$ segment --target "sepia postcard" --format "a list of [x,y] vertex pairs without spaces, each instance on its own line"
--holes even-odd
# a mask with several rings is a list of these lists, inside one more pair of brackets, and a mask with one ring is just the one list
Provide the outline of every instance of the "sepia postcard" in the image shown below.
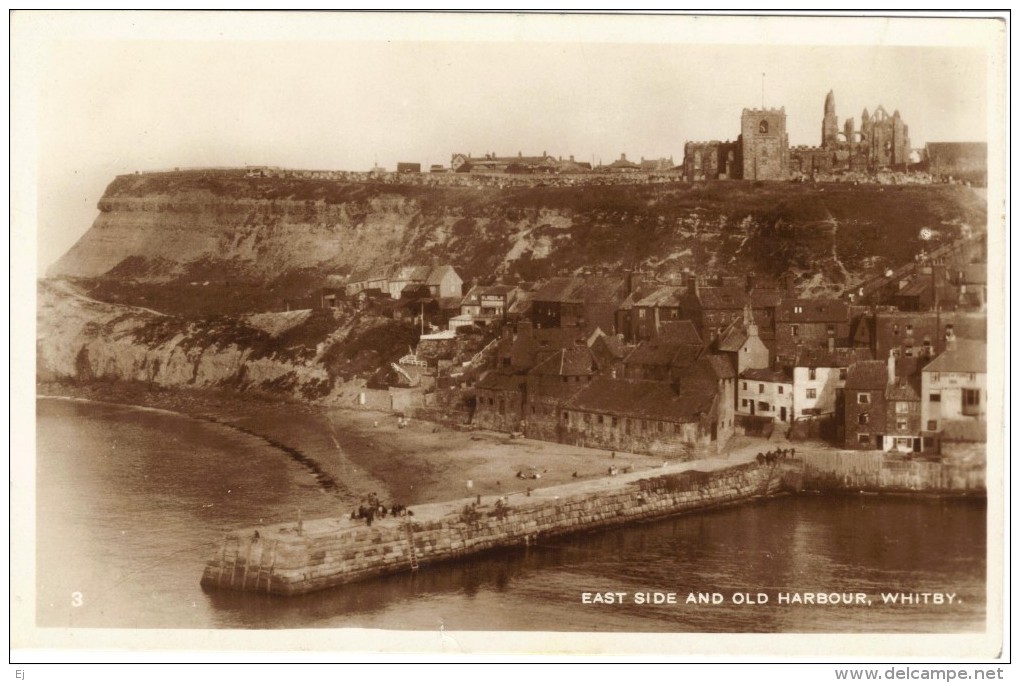
[[12,396],[35,390],[34,412],[12,400],[11,501],[11,662],[276,661],[499,657],[613,657],[726,662],[1003,661],[1007,590],[1005,518],[1006,19],[987,14],[837,16],[648,14],[22,11],[11,14],[12,333]]

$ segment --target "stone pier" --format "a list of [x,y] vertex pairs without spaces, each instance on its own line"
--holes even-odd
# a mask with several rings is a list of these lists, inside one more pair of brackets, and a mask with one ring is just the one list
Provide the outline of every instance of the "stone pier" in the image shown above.
[[619,526],[636,521],[734,504],[782,492],[784,475],[795,465],[780,462],[768,465],[748,463],[711,471],[685,470],[679,465],[652,471],[626,473],[612,477],[517,493],[503,498],[491,496],[430,505],[413,506],[414,516],[378,519],[369,527],[362,520],[326,519],[246,529],[228,534],[204,570],[201,584],[206,587],[282,595],[297,595],[386,574],[413,571],[419,567],[493,549],[533,544],[540,539]]

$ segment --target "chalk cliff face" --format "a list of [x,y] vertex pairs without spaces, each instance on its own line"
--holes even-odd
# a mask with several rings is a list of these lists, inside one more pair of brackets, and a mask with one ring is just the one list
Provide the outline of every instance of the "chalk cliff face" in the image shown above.
[[[923,248],[959,237],[962,226],[984,229],[986,208],[968,189],[957,187],[814,185],[737,183],[497,188],[358,183],[306,178],[248,178],[242,170],[123,175],[112,182],[99,204],[100,213],[89,232],[50,269],[49,276],[106,277],[141,282],[162,282],[234,277],[270,283],[297,271],[310,275],[309,282],[326,275],[361,276],[388,265],[435,261],[453,264],[466,281],[503,276],[530,280],[587,267],[637,267],[662,275],[678,274],[684,269],[735,274],[794,275],[804,293],[839,293],[874,272],[909,261]],[[922,243],[918,235],[924,226],[935,232],[935,242]]]

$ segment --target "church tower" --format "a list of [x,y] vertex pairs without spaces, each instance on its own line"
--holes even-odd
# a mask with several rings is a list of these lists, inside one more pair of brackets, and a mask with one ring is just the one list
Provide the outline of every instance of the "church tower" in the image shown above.
[[789,176],[789,144],[786,129],[786,120],[785,107],[775,109],[743,109],[739,142],[742,160],[742,178],[746,180],[787,180]]
[[834,94],[831,89],[826,96],[824,107],[824,114],[822,126],[822,141],[821,146],[827,148],[838,146],[838,121],[835,110]]

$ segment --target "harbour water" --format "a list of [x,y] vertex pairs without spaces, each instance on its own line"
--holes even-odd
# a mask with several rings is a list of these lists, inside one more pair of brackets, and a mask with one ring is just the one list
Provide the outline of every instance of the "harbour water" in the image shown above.
[[[936,633],[984,631],[986,592],[986,508],[983,501],[872,496],[790,497],[553,541],[532,548],[497,553],[294,598],[203,591],[198,584],[205,563],[226,530],[272,521],[345,514],[359,494],[343,488],[326,493],[308,470],[262,440],[226,427],[170,413],[79,401],[37,400],[37,625],[47,627],[188,628],[342,628],[579,631],[686,632]],[[871,604],[806,605],[808,593],[864,593]],[[882,594],[953,594],[952,603],[923,602],[886,604]],[[637,593],[675,594],[676,604],[636,604]],[[611,605],[588,594],[626,594]]]

